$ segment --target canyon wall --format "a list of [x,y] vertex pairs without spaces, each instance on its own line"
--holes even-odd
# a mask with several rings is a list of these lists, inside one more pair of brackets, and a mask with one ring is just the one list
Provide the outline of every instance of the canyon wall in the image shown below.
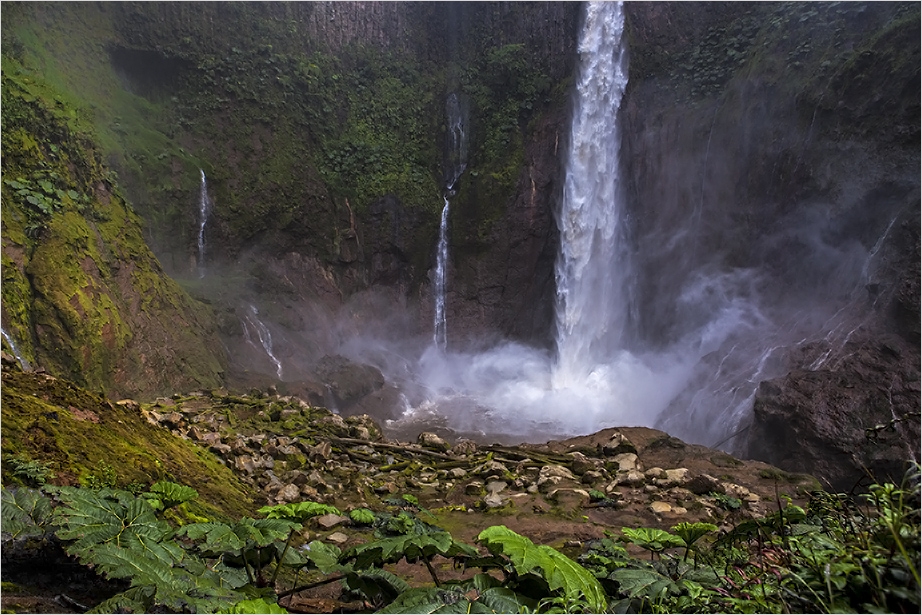
[[[46,99],[93,128],[101,162],[143,223],[143,235],[165,270],[197,301],[182,309],[202,314],[194,330],[205,337],[202,385],[220,378],[225,352],[235,387],[275,381],[276,371],[254,329],[256,317],[269,323],[285,381],[305,378],[350,335],[371,328],[393,336],[425,335],[432,327],[431,281],[445,178],[446,97],[457,92],[470,108],[469,159],[451,201],[448,311],[450,344],[460,348],[505,337],[550,349],[555,296],[554,265],[559,240],[553,216],[560,197],[580,3],[244,3],[23,3],[5,11],[2,54],[49,88]],[[709,446],[718,445],[841,485],[862,466],[895,469],[919,434],[919,9],[911,3],[785,4],[781,3],[627,3],[625,8],[631,76],[622,110],[624,174],[635,268],[632,349],[653,351],[673,345],[727,304],[736,309],[742,333],[702,347],[696,376],[658,425]],[[161,331],[162,308],[146,305],[156,331],[126,336],[106,351],[72,337],[51,339],[36,322],[10,307],[38,300],[30,291],[53,279],[33,272],[31,282],[7,283],[8,253],[23,272],[26,241],[4,217],[4,319],[41,363],[68,373],[97,365],[107,351],[122,362],[141,345],[187,347]],[[731,440],[700,394],[754,357],[763,359],[730,397],[746,410]],[[181,381],[121,368],[92,381],[117,391],[159,393]],[[207,221],[200,220],[200,173],[205,172],[213,206]],[[204,260],[196,249],[201,224],[207,246]],[[51,239],[39,232],[28,240],[41,248]],[[219,332],[224,348],[214,348],[212,330]],[[6,185],[3,202],[20,197]],[[131,304],[141,291],[126,289]]]

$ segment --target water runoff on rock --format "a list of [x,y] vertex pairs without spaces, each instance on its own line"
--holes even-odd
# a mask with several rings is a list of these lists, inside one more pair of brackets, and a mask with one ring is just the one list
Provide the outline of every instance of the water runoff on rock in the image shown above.
[[27,371],[31,369],[29,362],[23,357],[11,335],[4,329],[0,328],[0,333],[5,341],[6,341],[10,350],[19,364],[22,370]]
[[[259,317],[258,309],[254,305],[249,305],[246,314],[242,320],[242,324],[245,341],[256,348],[261,348],[266,354],[276,369],[277,378],[282,381],[283,373],[283,367],[281,362],[274,353],[271,333],[268,327]],[[257,347],[250,330],[256,333],[256,338],[259,342],[259,347]]]

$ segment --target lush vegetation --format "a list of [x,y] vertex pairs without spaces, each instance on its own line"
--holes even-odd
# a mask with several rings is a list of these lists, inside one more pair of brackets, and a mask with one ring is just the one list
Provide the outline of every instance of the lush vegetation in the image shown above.
[[[722,530],[709,523],[680,523],[669,531],[652,528],[622,528],[621,533],[594,543],[576,561],[549,546],[539,545],[501,525],[486,528],[476,539],[484,549],[456,541],[447,531],[425,520],[435,518],[409,495],[387,501],[387,510],[354,509],[350,514],[358,532],[374,532],[370,540],[344,550],[319,540],[300,545],[299,534],[311,517],[341,513],[332,506],[309,502],[262,507],[259,518],[245,517],[233,523],[202,518],[178,525],[181,515],[166,515],[198,497],[194,489],[164,480],[136,493],[112,488],[53,487],[4,489],[1,496],[4,540],[62,541],[68,553],[110,579],[126,579],[130,587],[95,607],[93,612],[151,612],[153,608],[174,612],[281,612],[292,595],[332,582],[342,582],[343,594],[362,600],[365,610],[391,613],[538,612],[911,612],[919,612],[920,512],[918,465],[900,485],[875,485],[860,499],[816,491],[806,508],[780,503],[776,513]],[[425,564],[434,584],[413,588],[385,566],[403,560]],[[440,556],[471,572],[455,580],[441,580],[432,561]]]

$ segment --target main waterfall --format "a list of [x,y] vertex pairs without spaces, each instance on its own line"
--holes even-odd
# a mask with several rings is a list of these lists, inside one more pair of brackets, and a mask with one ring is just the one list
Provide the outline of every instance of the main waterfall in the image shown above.
[[587,6],[584,29],[579,48],[580,62],[569,144],[562,205],[558,218],[560,246],[556,264],[557,301],[556,310],[557,364],[554,381],[556,386],[565,387],[586,377],[599,363],[608,359],[613,351],[621,346],[630,311],[630,270],[623,227],[623,196],[619,156],[620,144],[618,113],[628,79],[624,46],[622,42],[624,16],[622,3],[592,3]]
[[[478,352],[449,351],[439,345],[444,304],[437,303],[436,340],[417,361],[411,375],[394,375],[406,396],[408,408],[402,418],[388,425],[400,436],[439,424],[472,438],[482,434],[517,441],[588,433],[615,425],[651,425],[684,383],[688,365],[670,355],[635,355],[627,349],[632,319],[632,272],[620,168],[619,108],[627,82],[626,54],[622,40],[624,16],[622,3],[601,2],[588,4],[579,46],[580,60],[570,137],[567,148],[565,187],[557,219],[561,236],[556,266],[557,298],[557,353],[509,342]],[[459,173],[445,177],[449,193]],[[383,362],[378,366],[387,374],[390,366]],[[446,226],[447,198],[441,226]]]

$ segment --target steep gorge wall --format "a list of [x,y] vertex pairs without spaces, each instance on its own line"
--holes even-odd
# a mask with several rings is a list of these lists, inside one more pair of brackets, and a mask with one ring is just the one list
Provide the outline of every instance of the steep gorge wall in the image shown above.
[[[806,4],[628,4],[632,59],[631,78],[624,108],[625,144],[637,266],[639,345],[666,345],[680,338],[694,322],[705,322],[731,297],[751,331],[766,331],[745,353],[764,359],[745,390],[756,410],[729,445],[738,451],[794,471],[809,471],[837,489],[849,489],[866,467],[898,478],[918,439],[919,379],[919,7],[897,3]],[[721,429],[694,400],[700,393],[691,389],[674,403],[659,426],[714,446]],[[704,390],[717,385],[719,372],[733,369],[733,344],[752,344],[739,335],[715,350],[714,361],[704,360],[694,386]],[[880,438],[866,429],[891,424]]]

